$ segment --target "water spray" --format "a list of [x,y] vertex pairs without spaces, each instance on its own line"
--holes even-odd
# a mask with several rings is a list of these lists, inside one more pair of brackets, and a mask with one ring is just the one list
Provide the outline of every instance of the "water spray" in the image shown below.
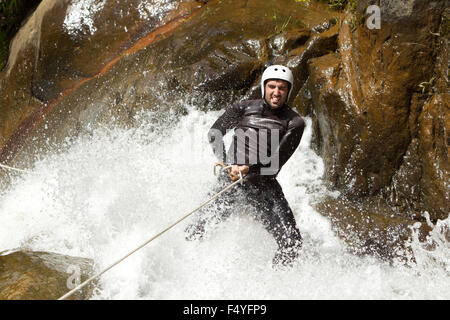
[[[222,194],[236,185],[236,184],[244,182],[244,178],[239,171],[240,178],[236,180],[220,191],[199,206],[188,213],[166,228],[143,243],[135,249],[130,252],[106,268],[100,272],[86,280],[73,289],[62,296],[57,300],[63,300],[71,296],[77,291],[81,289],[94,280],[130,256],[134,253],[138,251],[157,238],[178,224],[197,211],[218,197]],[[230,166],[223,166],[222,171],[227,170]],[[216,173],[215,171],[218,164],[214,168],[214,174]]]

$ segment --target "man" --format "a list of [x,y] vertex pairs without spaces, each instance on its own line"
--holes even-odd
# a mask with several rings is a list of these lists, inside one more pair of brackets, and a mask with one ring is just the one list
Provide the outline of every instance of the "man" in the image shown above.
[[[244,183],[236,186],[220,197],[216,199],[213,206],[208,207],[199,213],[197,222],[188,226],[186,230],[188,240],[201,239],[207,229],[230,216],[232,212],[238,209],[237,205],[250,204],[253,208],[253,215],[256,220],[261,221],[268,232],[273,235],[278,245],[278,249],[273,260],[274,264],[290,265],[297,258],[302,243],[302,239],[291,210],[280,185],[276,179],[277,174],[299,145],[305,125],[303,119],[286,104],[292,91],[293,85],[293,74],[286,66],[274,65],[269,67],[264,71],[261,82],[262,99],[238,102],[226,109],[225,113],[218,118],[209,131],[208,136],[214,152],[221,162],[232,164],[230,172],[219,177],[219,182],[213,193],[218,192],[242,175],[246,178]],[[223,145],[223,136],[231,129],[235,129],[232,144],[227,154]]]

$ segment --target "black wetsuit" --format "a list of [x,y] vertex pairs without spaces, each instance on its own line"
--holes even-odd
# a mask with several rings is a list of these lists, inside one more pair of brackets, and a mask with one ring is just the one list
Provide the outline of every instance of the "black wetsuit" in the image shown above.
[[[237,103],[226,109],[225,113],[217,119],[207,135],[215,153],[221,162],[231,164],[248,165],[250,169],[245,182],[236,186],[215,200],[212,205],[207,206],[197,215],[198,220],[186,228],[187,239],[201,239],[207,229],[230,216],[239,206],[243,208],[248,205],[252,206],[251,214],[255,219],[262,222],[265,227],[274,237],[278,245],[278,249],[273,262],[276,263],[289,264],[297,257],[302,241],[300,233],[296,225],[294,217],[280,185],[275,178],[281,168],[291,156],[299,145],[305,125],[303,119],[295,112],[286,105],[273,109],[263,99],[244,101]],[[218,192],[231,183],[227,174],[222,174],[210,196]],[[235,129],[232,144],[226,154],[222,138],[229,129]],[[270,158],[277,163],[267,163],[267,158],[261,156],[261,149]],[[261,139],[260,132],[263,132],[267,139]],[[236,134],[239,129],[241,134]]]

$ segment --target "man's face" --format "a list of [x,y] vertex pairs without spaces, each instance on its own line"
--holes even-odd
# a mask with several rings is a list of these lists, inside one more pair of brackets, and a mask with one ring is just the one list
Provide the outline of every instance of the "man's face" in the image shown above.
[[288,82],[283,80],[270,80],[266,82],[265,89],[265,99],[268,104],[273,108],[277,108],[282,106],[286,101],[288,93]]

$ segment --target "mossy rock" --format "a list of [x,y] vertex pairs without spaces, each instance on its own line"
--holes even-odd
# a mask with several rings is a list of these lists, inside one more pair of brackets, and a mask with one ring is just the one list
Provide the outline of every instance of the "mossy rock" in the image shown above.
[[[92,275],[93,267],[93,262],[89,259],[69,256],[55,253],[26,251],[5,252],[0,254],[0,300],[54,300],[59,298],[72,289],[71,285],[76,284],[76,279],[80,283],[84,281]],[[91,284],[74,293],[69,299],[74,300],[83,300],[87,299],[92,295],[93,285]]]

